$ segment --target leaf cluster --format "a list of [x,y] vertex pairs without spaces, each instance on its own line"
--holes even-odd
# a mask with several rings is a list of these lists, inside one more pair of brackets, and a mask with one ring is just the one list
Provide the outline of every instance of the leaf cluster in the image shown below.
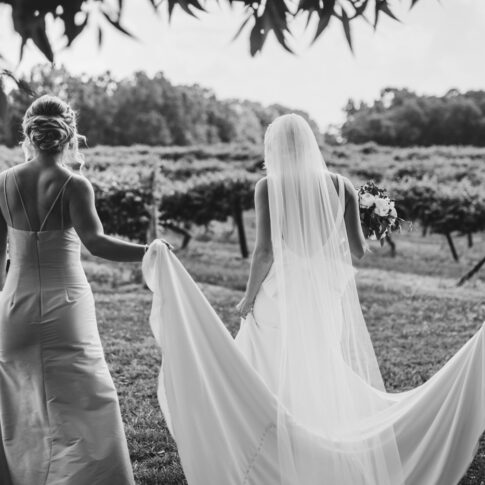
[[[376,0],[372,3],[367,0],[299,0],[298,4],[292,0],[223,0],[230,5],[243,5],[245,18],[236,36],[240,34],[247,26],[250,30],[249,34],[250,54],[254,55],[261,51],[270,33],[273,33],[279,44],[291,53],[290,39],[293,35],[292,27],[298,17],[307,16],[307,29],[312,19],[316,18],[316,26],[313,36],[316,41],[328,27],[332,19],[341,23],[349,46],[353,47],[351,24],[356,18],[362,18],[375,28],[382,14],[397,19],[390,7],[390,0]],[[46,25],[46,18],[50,16],[62,22],[67,46],[71,45],[76,38],[83,33],[92,19],[92,7],[96,7],[109,26],[128,36],[134,37],[122,20],[126,0],[119,0],[115,3],[108,0],[44,0],[40,2],[35,0],[0,0],[0,4],[10,4],[14,29],[21,36],[21,56],[26,42],[30,39],[49,61],[54,62],[54,54]],[[156,13],[165,8],[171,18],[176,7],[192,17],[206,10],[205,4],[199,0],[147,0]],[[97,24],[98,43],[103,43],[105,26]],[[419,0],[411,0],[412,7]],[[370,10],[374,19],[369,19]]]

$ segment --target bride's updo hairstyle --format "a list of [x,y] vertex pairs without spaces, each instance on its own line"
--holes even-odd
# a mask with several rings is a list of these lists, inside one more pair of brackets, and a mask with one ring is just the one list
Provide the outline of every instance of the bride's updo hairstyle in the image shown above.
[[79,135],[77,129],[76,114],[70,105],[55,96],[45,95],[35,100],[26,111],[22,124],[24,138],[22,146],[27,160],[33,159],[37,151],[50,154],[63,153],[63,162],[76,170],[80,169],[85,162],[79,151],[79,140],[86,140],[83,136]]

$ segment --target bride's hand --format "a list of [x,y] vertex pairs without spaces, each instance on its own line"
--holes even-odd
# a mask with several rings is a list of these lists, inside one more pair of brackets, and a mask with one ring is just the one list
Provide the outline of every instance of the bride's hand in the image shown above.
[[253,306],[253,302],[249,300],[245,295],[240,302],[236,305],[236,309],[242,318],[246,318],[247,315],[252,312]]

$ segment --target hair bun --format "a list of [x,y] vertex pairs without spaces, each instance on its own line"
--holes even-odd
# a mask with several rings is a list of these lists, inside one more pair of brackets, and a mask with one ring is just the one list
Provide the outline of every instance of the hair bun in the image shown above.
[[60,153],[67,147],[64,160],[82,166],[83,162],[83,158],[78,149],[78,139],[85,140],[85,138],[79,135],[77,131],[76,115],[72,108],[58,97],[49,95],[44,95],[34,101],[25,113],[22,124],[24,135],[23,147],[27,160],[35,156],[34,148],[40,151],[48,153]]
[[58,116],[52,116],[38,115],[30,118],[26,124],[26,134],[30,139],[40,150],[48,152],[59,152],[72,140],[75,135],[75,130],[66,120]]

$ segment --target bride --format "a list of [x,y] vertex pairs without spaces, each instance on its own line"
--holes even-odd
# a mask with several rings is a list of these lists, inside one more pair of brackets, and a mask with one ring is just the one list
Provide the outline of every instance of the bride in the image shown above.
[[255,194],[257,238],[246,295],[238,306],[245,318],[234,341],[208,302],[176,257],[159,242],[152,243],[143,261],[144,276],[154,294],[150,324],[164,355],[157,394],[169,429],[176,441],[189,485],[456,485],[471,462],[485,424],[485,335],[482,327],[443,368],[426,383],[408,392],[386,393],[358,299],[351,255],[361,257],[365,250],[355,193],[348,180],[327,170],[312,131],[302,117],[291,114],[276,119],[267,130],[264,147],[267,178],[258,183]]

